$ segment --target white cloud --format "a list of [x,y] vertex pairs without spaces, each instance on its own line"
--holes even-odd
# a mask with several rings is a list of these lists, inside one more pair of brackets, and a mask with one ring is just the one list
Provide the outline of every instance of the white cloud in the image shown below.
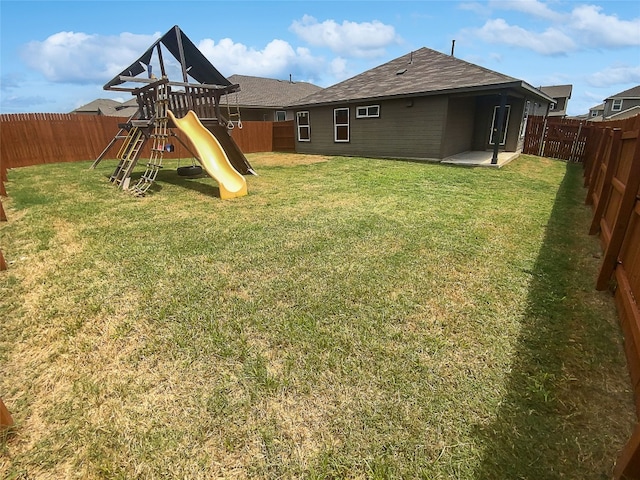
[[548,20],[557,21],[561,18],[560,14],[552,10],[544,3],[538,0],[494,0],[489,2],[489,6],[497,9],[517,11],[540,18]]
[[[603,48],[607,49],[640,45],[640,18],[621,19],[614,15],[606,15],[600,6],[582,4],[575,7],[569,12],[553,11],[547,4],[537,0],[493,0],[488,3],[488,10],[504,10],[515,11],[526,14],[532,20],[527,25],[535,24],[537,20],[542,20],[546,26],[545,31],[537,31],[532,28],[510,24],[502,18],[488,20],[482,28],[465,30],[465,32],[488,43],[514,46],[531,50],[544,55],[555,55],[575,51],[594,48]],[[476,4],[464,4],[466,9],[471,9]]]
[[21,56],[27,65],[33,69],[42,73],[47,80],[55,82],[83,83],[92,82],[105,82],[109,80],[132,62],[158,38],[160,34],[148,35],[139,35],[128,33],[123,33],[117,36],[90,35],[82,32],[59,32],[50,36],[43,41],[32,41],[25,45],[21,52]]
[[590,46],[613,47],[636,46],[640,45],[640,17],[628,20],[622,20],[614,15],[606,15],[602,13],[601,7],[592,5],[580,5],[571,12],[568,28],[572,31],[579,35],[584,43]]
[[474,13],[479,16],[486,16],[489,12],[486,5],[478,2],[464,2],[457,5],[460,10],[470,11]]
[[229,38],[225,38],[216,43],[213,39],[206,39],[200,42],[197,48],[226,76],[233,74],[242,74],[278,78],[288,78],[290,73],[297,79],[306,78],[310,81],[317,81],[322,76],[326,69],[326,61],[320,57],[314,57],[309,49],[300,47],[294,49],[288,42],[277,39],[270,42],[261,50],[248,47]]
[[529,49],[544,55],[550,55],[565,54],[570,51],[575,50],[576,46],[573,40],[561,31],[555,28],[551,27],[542,32],[532,32],[518,26],[510,25],[503,19],[488,20],[481,29],[467,30],[472,34],[488,43],[495,44],[501,44]]
[[615,85],[628,84],[640,84],[640,66],[615,65],[590,75],[586,78],[588,85],[595,87],[607,87]]
[[382,56],[385,52],[385,47],[400,41],[393,26],[384,24],[376,20],[369,22],[360,23],[345,21],[339,24],[333,20],[327,20],[320,23],[312,16],[304,15],[302,19],[294,21],[290,26],[290,30],[303,40],[313,46],[326,47],[335,53],[344,57],[352,57],[373,58]]

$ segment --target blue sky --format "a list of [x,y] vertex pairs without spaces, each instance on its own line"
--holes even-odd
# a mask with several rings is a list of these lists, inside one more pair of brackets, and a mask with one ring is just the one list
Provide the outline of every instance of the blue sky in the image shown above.
[[569,115],[580,115],[609,96],[640,84],[640,2],[636,0],[610,1],[521,0],[455,1],[330,1],[161,1],[0,1],[0,113],[68,112],[97,98],[130,99],[121,93],[103,91],[102,86],[138,57],[160,36],[177,24],[225,76],[240,74],[306,81],[326,87],[424,46],[449,54],[454,39],[456,57],[528,82],[532,86],[573,84],[573,94],[569,104]]

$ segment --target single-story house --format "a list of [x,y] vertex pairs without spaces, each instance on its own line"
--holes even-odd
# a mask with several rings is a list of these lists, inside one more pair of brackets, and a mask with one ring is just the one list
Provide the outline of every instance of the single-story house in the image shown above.
[[228,110],[235,113],[239,107],[241,119],[245,121],[282,121],[294,119],[294,114],[292,110],[286,108],[287,105],[322,89],[318,86],[307,82],[301,82],[290,80],[283,80],[234,74],[228,77],[229,82],[240,85],[240,90],[221,99],[223,114],[228,115]]
[[125,102],[121,102],[111,99],[97,99],[73,110],[70,114],[95,115],[102,116],[129,117],[137,112],[138,106],[135,97]]
[[517,152],[522,150],[527,116],[532,112],[534,102],[547,105],[554,99],[523,81],[427,48],[421,48],[302,99],[291,106],[296,112],[296,151],[300,153],[402,158],[440,161],[456,154],[469,151],[493,151],[492,163],[497,163],[498,151]]

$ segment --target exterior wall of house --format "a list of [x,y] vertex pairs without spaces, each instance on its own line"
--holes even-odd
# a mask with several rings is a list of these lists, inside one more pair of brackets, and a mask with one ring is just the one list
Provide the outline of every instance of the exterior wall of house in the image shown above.
[[536,116],[545,116],[547,115],[548,105],[547,103],[541,103],[540,101],[536,101],[533,105],[533,111],[529,114]]
[[[309,111],[310,135],[310,142],[298,142],[296,124],[296,151],[300,153],[358,156],[425,159],[442,159],[442,137],[447,114],[448,98],[443,96],[371,102],[303,108],[298,111]],[[334,142],[334,108],[349,108],[349,142]],[[356,107],[379,105],[379,117],[369,118],[356,118]]]
[[[240,111],[242,120],[251,121],[277,121],[276,116],[276,111],[285,111],[285,120],[287,121],[295,119],[295,113],[291,110],[260,108],[241,108]],[[226,118],[228,115],[226,107],[224,103],[221,107],[222,115]],[[235,113],[235,106],[231,106],[232,113]]]
[[568,99],[565,97],[560,97],[558,98],[554,98],[555,102],[555,106],[549,110],[549,116],[554,116],[565,115],[568,103]]
[[640,106],[640,98],[623,98],[622,101],[621,109],[613,111],[613,105],[614,99],[606,99],[604,107],[604,117],[606,118],[612,115],[619,113],[628,109],[636,106]]
[[453,97],[449,99],[445,130],[442,147],[442,158],[443,158],[463,152],[472,150],[474,138],[474,127],[476,111],[476,101],[475,97]]
[[[489,95],[487,96],[477,97],[475,131],[474,130],[473,150],[483,151],[488,150],[492,150],[494,146],[490,143],[491,133],[491,124],[493,117],[494,108],[500,104],[500,99],[498,95]],[[500,145],[500,150],[512,152],[517,151],[520,143],[520,128],[522,121],[526,99],[508,96],[506,103],[510,108],[505,145]]]

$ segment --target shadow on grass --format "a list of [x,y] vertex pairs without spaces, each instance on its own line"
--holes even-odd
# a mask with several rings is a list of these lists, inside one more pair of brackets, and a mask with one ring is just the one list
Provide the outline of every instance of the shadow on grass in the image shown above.
[[[162,183],[174,185],[195,191],[206,196],[215,197],[220,198],[219,186],[215,186],[210,183],[201,182],[202,179],[213,180],[205,174],[192,177],[179,176],[174,170],[169,170],[165,169],[158,172],[155,182],[151,186],[149,190],[152,192],[158,192],[162,190]],[[141,174],[135,178],[136,182]],[[132,174],[132,183],[134,182],[134,177]]]
[[475,478],[490,479],[549,479],[560,478],[609,479],[616,452],[607,440],[613,427],[602,418],[593,418],[588,412],[601,412],[609,407],[598,403],[607,397],[606,387],[594,392],[592,379],[602,377],[602,365],[619,363],[619,346],[615,332],[603,317],[591,311],[583,299],[597,295],[594,286],[596,272],[590,270],[594,263],[592,242],[584,238],[589,227],[584,223],[588,213],[582,201],[584,196],[580,166],[567,164],[567,170],[558,191],[546,229],[545,238],[531,275],[528,307],[523,317],[504,397],[496,416],[489,424],[477,427],[476,434],[485,451]]

